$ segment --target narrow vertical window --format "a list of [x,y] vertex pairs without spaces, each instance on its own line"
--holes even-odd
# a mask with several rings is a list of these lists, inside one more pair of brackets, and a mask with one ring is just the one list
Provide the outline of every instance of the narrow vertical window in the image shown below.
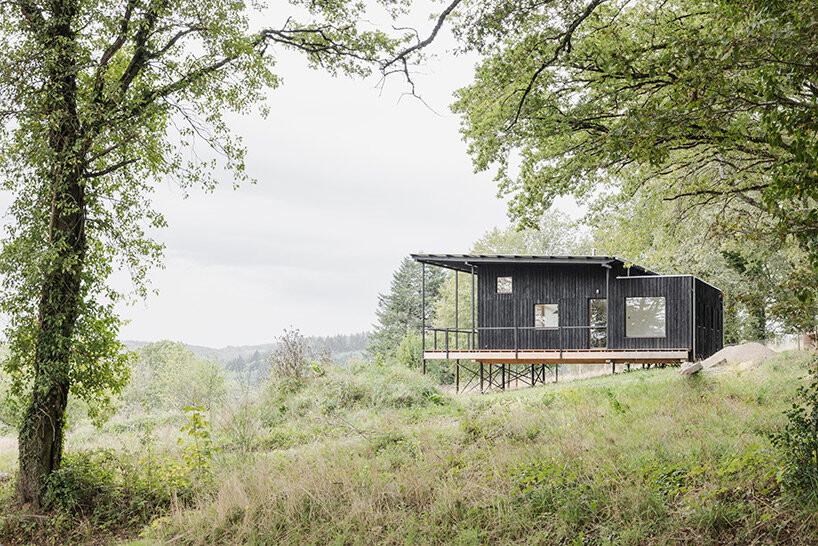
[[508,276],[503,277],[497,277],[497,294],[512,294],[512,277]]
[[601,298],[591,298],[589,302],[589,348],[607,348],[607,299]]
[[559,328],[559,321],[558,304],[534,304],[534,328]]

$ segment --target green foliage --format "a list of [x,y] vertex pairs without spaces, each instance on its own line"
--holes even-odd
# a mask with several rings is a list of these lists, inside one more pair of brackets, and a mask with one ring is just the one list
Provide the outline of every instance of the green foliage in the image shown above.
[[308,367],[308,360],[315,357],[315,352],[308,347],[305,339],[298,329],[285,329],[283,335],[277,339],[278,345],[270,358],[271,368],[271,377],[276,380],[299,381],[306,375]]
[[484,233],[482,237],[475,242],[471,251],[480,254],[563,255],[582,254],[591,254],[591,245],[587,233],[578,222],[570,220],[568,216],[557,210],[552,210],[540,217],[534,226],[521,229],[510,226],[501,229],[495,228]]
[[611,388],[605,389],[605,393],[609,400],[612,408],[616,414],[624,415],[628,412],[628,407],[624,405],[620,402]]
[[129,403],[138,404],[148,410],[179,409],[193,405],[202,405],[209,409],[222,400],[227,391],[227,384],[222,370],[217,363],[199,358],[181,343],[165,341],[144,345],[137,352],[138,357],[134,365],[131,382],[123,394],[124,400]]
[[270,389],[269,405],[285,406],[284,417],[268,431],[259,431],[262,446],[280,448],[243,465],[231,459],[224,467],[224,478],[199,506],[152,528],[151,539],[198,544],[376,542],[380,544],[551,544],[662,544],[671,543],[722,544],[779,543],[810,544],[816,530],[816,503],[782,490],[776,478],[778,454],[769,444],[768,433],[783,423],[782,415],[806,358],[794,352],[755,369],[727,370],[692,385],[671,369],[646,370],[487,395],[462,395],[445,403],[404,406],[387,400],[373,404],[375,384],[394,385],[398,370],[410,384],[431,383],[403,367],[369,366],[356,370],[372,387],[356,382],[342,370],[328,369],[325,376],[300,383],[295,390]]
[[798,388],[795,402],[790,409],[785,412],[787,422],[783,429],[772,434],[771,438],[773,442],[782,452],[786,463],[782,471],[782,478],[785,485],[813,494],[818,490],[818,358],[814,358],[810,365],[811,375],[809,383]]
[[312,377],[308,381],[296,383],[271,383],[266,390],[263,405],[267,410],[268,423],[275,424],[290,419],[299,419],[316,410],[324,415],[342,411],[361,409],[414,408],[445,404],[446,400],[429,379],[402,366],[375,366],[367,363],[352,367],[328,367],[323,375]]
[[[334,74],[366,75],[376,66],[388,71],[389,61],[416,36],[397,28],[392,34],[372,28],[369,17],[393,20],[406,13],[404,2],[387,0],[372,5],[351,0],[310,3],[295,2],[287,10],[264,12],[262,29],[250,20],[264,5],[242,0],[178,0],[171,2],[56,0],[44,4],[25,0],[18,6],[0,5],[0,97],[0,181],[12,197],[0,255],[0,312],[9,318],[5,331],[10,353],[2,366],[13,377],[12,391],[25,396],[27,406],[20,429],[20,498],[37,504],[45,475],[59,467],[64,427],[63,411],[70,391],[92,406],[109,402],[127,383],[130,357],[117,335],[121,324],[116,312],[118,305],[149,293],[147,272],[161,262],[162,245],[147,235],[166,222],[150,203],[154,185],[171,178],[184,190],[197,186],[210,190],[215,186],[218,160],[203,160],[202,146],[212,158],[221,158],[236,184],[246,179],[243,147],[227,125],[229,113],[248,114],[280,80],[274,69],[280,51],[301,53],[306,63]],[[131,273],[130,291],[116,290],[109,281],[115,270]],[[404,67],[417,48],[399,58]]]
[[810,331],[818,318],[814,302],[818,291],[807,254],[793,238],[777,240],[750,238],[741,233],[717,237],[703,230],[718,212],[716,205],[692,208],[679,203],[657,200],[645,192],[635,196],[598,203],[588,220],[592,227],[593,244],[607,254],[620,256],[660,272],[671,274],[693,274],[724,290],[724,312],[725,340],[727,344],[750,340],[764,340],[774,331],[802,332]]
[[812,333],[818,340],[818,268],[812,267],[810,263],[805,260],[802,251],[801,255],[789,256],[787,260],[786,275],[782,282],[778,283],[774,286],[774,297],[769,313],[779,319],[793,333]]
[[[221,438],[227,448],[248,452],[253,451],[261,447],[264,436],[261,431],[264,412],[255,399],[248,396],[228,407],[226,417],[221,426]],[[272,422],[276,422],[277,418],[273,417]],[[272,413],[269,409],[267,413]]]
[[511,216],[532,227],[557,197],[568,195],[584,200],[606,199],[616,194],[625,201],[644,191],[655,199],[669,198],[694,207],[712,205],[708,224],[723,233],[795,235],[815,253],[818,187],[818,92],[813,82],[818,56],[814,1],[774,2],[755,0],[747,2],[716,1],[705,6],[696,1],[649,2],[561,0],[536,4],[493,1],[466,3],[456,30],[464,49],[482,54],[472,85],[460,90],[453,109],[463,117],[463,131],[476,169],[496,171],[502,195],[508,196]]
[[10,430],[16,429],[20,422],[23,410],[21,397],[12,389],[12,379],[0,369],[0,432]]
[[422,362],[422,341],[420,336],[409,331],[402,339],[397,349],[396,358],[398,362],[409,368],[417,370],[421,368]]
[[32,525],[25,514],[19,515],[16,511],[8,510],[0,527],[0,536],[6,544],[72,544],[106,542],[124,534],[137,534],[141,528],[160,515],[167,513],[175,506],[185,506],[193,501],[198,487],[195,475],[186,463],[148,451],[137,455],[105,449],[93,449],[67,453],[62,467],[48,477],[44,494],[45,515],[37,525]]
[[[420,371],[422,367],[422,341],[419,335],[410,332],[406,334],[398,347],[395,361],[414,370]],[[452,385],[455,380],[455,362],[452,360],[427,360],[426,365],[426,375],[439,384]],[[462,349],[467,346],[467,338],[464,332],[459,336]],[[454,347],[454,335],[452,332],[450,342],[453,349]],[[427,344],[431,343],[431,337],[427,335]]]
[[[420,333],[422,322],[422,265],[409,257],[405,257],[393,275],[389,293],[379,295],[376,313],[377,321],[374,332],[369,336],[369,345],[366,351],[371,355],[380,355],[385,358],[395,359],[399,345],[407,333]],[[426,267],[426,324],[430,327],[433,310],[433,303],[439,293],[446,274],[438,267]]]
[[201,472],[207,472],[208,464],[213,452],[213,444],[211,436],[211,424],[205,416],[205,408],[201,406],[189,406],[182,409],[188,417],[188,422],[180,429],[186,436],[177,438],[179,446],[183,446],[186,459],[191,466]]

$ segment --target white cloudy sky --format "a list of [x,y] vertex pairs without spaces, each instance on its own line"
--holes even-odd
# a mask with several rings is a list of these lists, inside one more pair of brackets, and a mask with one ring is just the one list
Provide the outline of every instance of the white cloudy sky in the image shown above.
[[268,343],[290,324],[308,334],[323,335],[370,330],[379,293],[387,291],[393,270],[409,252],[464,252],[486,229],[506,223],[505,206],[496,196],[496,187],[489,174],[474,174],[458,131],[459,121],[448,109],[452,91],[469,82],[473,61],[444,55],[429,64],[417,78],[420,92],[437,113],[412,98],[399,99],[404,88],[396,78],[382,92],[375,88],[379,79],[363,80],[335,79],[303,67],[298,58],[285,56],[278,63],[285,85],[270,93],[271,116],[235,118],[234,127],[243,137],[248,153],[248,171],[259,183],[232,190],[229,179],[213,195],[194,191],[187,200],[170,185],[158,189],[156,204],[166,215],[169,227],[158,236],[167,244],[164,269],[151,274],[157,294],[122,311],[130,322],[122,331],[122,339],[154,340],[169,339],[211,346]]

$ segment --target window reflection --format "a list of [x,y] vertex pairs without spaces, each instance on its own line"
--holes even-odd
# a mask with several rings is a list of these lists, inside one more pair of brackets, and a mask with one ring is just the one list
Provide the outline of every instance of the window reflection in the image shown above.
[[666,333],[666,303],[664,297],[635,297],[633,298],[626,298],[626,337],[665,337]]
[[558,304],[535,304],[534,309],[534,326],[537,328],[557,328],[559,324],[558,311]]
[[589,299],[589,348],[607,348],[607,299],[595,298]]
[[497,294],[512,294],[512,277],[508,276],[506,277],[497,277]]

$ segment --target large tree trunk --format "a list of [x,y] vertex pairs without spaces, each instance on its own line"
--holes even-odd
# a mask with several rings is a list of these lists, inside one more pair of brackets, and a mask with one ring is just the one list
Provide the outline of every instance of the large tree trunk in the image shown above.
[[17,485],[17,498],[20,503],[30,503],[34,509],[40,508],[42,489],[46,477],[60,466],[62,456],[65,409],[69,392],[72,343],[81,300],[81,284],[86,251],[85,219],[84,162],[81,129],[76,106],[76,41],[71,26],[76,12],[72,0],[56,2],[50,26],[41,36],[50,54],[46,58],[47,98],[43,108],[45,116],[49,122],[48,147],[53,159],[50,168],[41,175],[49,186],[51,197],[50,223],[48,227],[49,250],[41,288],[34,357],[35,376],[30,401],[23,418],[19,434],[19,471]]
[[35,378],[30,402],[24,415],[19,434],[19,469],[17,492],[19,502],[31,504],[38,509],[44,478],[59,467],[62,455],[64,416],[70,385],[70,366],[72,341],[80,303],[81,274],[84,263],[86,245],[84,227],[84,193],[78,176],[71,181],[63,180],[60,185],[63,190],[54,195],[56,205],[52,206],[52,225],[51,242],[59,251],[50,266],[51,272],[45,278],[41,300],[36,345],[34,358]]
[[37,509],[40,505],[40,495],[45,477],[59,467],[62,455],[64,416],[70,385],[70,367],[72,340],[80,303],[81,274],[84,263],[86,245],[84,227],[84,193],[78,176],[69,181],[63,179],[60,191],[56,192],[51,218],[52,224],[51,242],[58,251],[49,267],[51,272],[45,277],[41,299],[34,361],[35,378],[30,401],[21,424],[19,436],[19,469],[17,492],[19,503],[30,503]]

